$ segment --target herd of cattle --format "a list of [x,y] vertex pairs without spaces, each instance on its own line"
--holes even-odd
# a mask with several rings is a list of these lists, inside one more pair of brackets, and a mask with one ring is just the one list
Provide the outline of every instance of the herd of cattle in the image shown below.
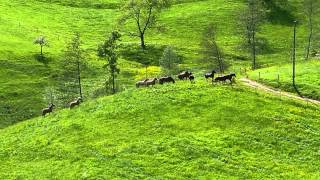
[[[140,81],[136,82],[136,86],[137,88],[142,87],[146,87],[155,85],[158,80],[159,82],[159,84],[170,83],[175,83],[175,81],[173,77],[169,76],[164,76],[166,77],[156,78],[147,79]],[[212,82],[227,82],[225,81],[229,80],[231,84],[232,82],[233,77],[237,77],[235,73],[231,73],[227,75],[221,76],[214,78],[214,77],[217,72],[213,70],[213,71],[204,75],[204,76],[207,81],[210,77],[212,80]],[[177,75],[177,76],[179,80],[187,80],[189,79],[191,83],[194,83],[195,77],[192,72],[186,71],[184,71]]]
[[[175,82],[174,78],[170,76],[165,76],[167,77],[162,77],[158,79],[156,78],[148,79],[141,81],[136,82],[136,86],[137,88],[142,87],[142,86],[147,87],[155,85],[158,80],[159,82],[159,84],[170,83],[175,83]],[[233,77],[237,77],[235,73],[231,73],[227,75],[221,76],[214,78],[216,71],[211,71],[213,72],[207,73],[204,76],[207,81],[210,77],[212,80],[212,82],[225,82],[228,80],[229,80],[231,84],[232,82]],[[184,71],[177,75],[177,76],[179,80],[187,80],[189,79],[191,83],[194,83],[195,77],[192,73],[193,72],[185,71]],[[52,112],[55,106],[52,102],[48,107],[43,109],[42,112],[42,116],[45,117],[45,115]],[[80,105],[82,99],[80,96],[73,101],[69,103],[69,108],[71,109],[75,107],[76,106]]]

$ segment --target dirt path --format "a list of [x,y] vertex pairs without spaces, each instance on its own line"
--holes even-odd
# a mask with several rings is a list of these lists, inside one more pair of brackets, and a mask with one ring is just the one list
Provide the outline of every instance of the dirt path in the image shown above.
[[294,99],[301,100],[307,102],[309,102],[315,104],[320,105],[320,101],[304,97],[296,96],[298,95],[293,94],[283,91],[269,87],[265,85],[259,83],[255,81],[245,78],[241,78],[240,81],[244,83],[243,84],[250,87],[259,89],[264,91],[269,92],[273,94],[275,94],[288,97]]

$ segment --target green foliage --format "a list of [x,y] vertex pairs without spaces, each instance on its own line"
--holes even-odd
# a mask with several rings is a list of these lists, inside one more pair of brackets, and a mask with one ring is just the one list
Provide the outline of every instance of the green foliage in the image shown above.
[[82,47],[82,43],[80,39],[80,34],[76,32],[70,43],[68,44],[64,53],[64,59],[61,63],[61,72],[57,79],[56,83],[57,89],[57,97],[58,103],[61,107],[77,97],[83,98],[83,92],[81,80],[82,69],[84,69],[86,65],[84,54]]
[[136,32],[132,33],[129,33],[133,36],[136,36],[140,38],[142,50],[146,48],[145,41],[145,34],[147,30],[156,25],[157,19],[162,9],[169,7],[169,0],[128,0],[127,4],[126,4],[122,10],[124,13],[122,17],[121,18],[120,23],[124,23],[129,20],[133,20],[135,24],[136,28]]
[[183,82],[150,88],[130,90],[82,104],[79,108],[57,112],[45,118],[37,118],[0,130],[0,179],[44,179],[48,178],[69,179],[118,179],[195,179],[199,178],[208,179],[228,179],[232,178],[251,179],[304,179],[319,177],[320,162],[318,160],[320,126],[318,121],[320,116],[318,107],[286,99],[255,92],[237,85],[212,85],[199,80],[196,84]]
[[[100,58],[104,58],[107,60],[107,64],[104,65],[104,66],[109,72],[111,77],[109,78],[109,82],[112,83],[112,92],[114,93],[116,92],[115,85],[115,79],[117,74],[119,74],[120,70],[118,67],[118,62],[117,64],[118,56],[116,51],[118,47],[117,42],[120,38],[121,36],[119,32],[115,31],[113,31],[108,39],[106,39],[104,43],[100,44],[98,48],[98,55]],[[106,84],[108,84],[107,81]]]
[[208,64],[208,69],[211,70],[217,67],[219,67],[219,71],[222,72],[227,69],[227,65],[223,59],[223,52],[221,48],[219,47],[217,43],[216,30],[215,26],[213,24],[209,24],[207,28],[204,30],[202,39],[201,40],[201,51],[200,51],[203,56],[202,62]]
[[240,23],[241,28],[242,26],[242,35],[244,39],[245,44],[244,47],[247,47],[247,50],[250,54],[252,58],[252,68],[253,70],[257,68],[257,38],[258,40],[257,33],[261,30],[260,28],[265,18],[264,16],[266,11],[264,7],[263,8],[262,0],[248,0],[246,9],[245,10],[241,10]]
[[173,75],[178,73],[179,69],[179,67],[178,66],[181,61],[179,56],[178,55],[171,46],[167,46],[167,47],[164,51],[162,56],[159,61],[159,64],[161,68],[162,73],[165,75]]

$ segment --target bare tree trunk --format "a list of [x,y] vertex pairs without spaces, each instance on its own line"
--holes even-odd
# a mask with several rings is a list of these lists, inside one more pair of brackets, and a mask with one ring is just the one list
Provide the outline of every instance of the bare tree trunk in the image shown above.
[[145,33],[140,33],[140,35],[141,45],[142,49],[146,49],[145,41],[144,34]]
[[313,35],[313,28],[312,19],[313,18],[309,17],[309,32],[310,30],[309,34],[307,48],[306,56],[306,60],[310,59],[309,58],[311,46],[311,43]]
[[112,88],[110,82],[111,84],[110,79],[111,78],[107,77],[105,79],[105,91],[106,93],[110,93],[110,88]]
[[223,63],[221,57],[219,55],[218,59],[219,58],[218,62],[219,60],[219,64],[220,72],[224,73]]
[[146,78],[144,79],[148,79],[148,72],[147,74],[148,65],[146,65],[145,68],[145,74]]
[[77,67],[78,79],[79,93],[80,97],[83,98],[82,91],[81,76],[80,63],[78,59],[77,63]]
[[112,76],[112,91],[114,95],[115,93],[115,76],[113,71]]
[[309,34],[307,49],[306,56],[306,60],[308,60],[310,55],[311,43],[312,37],[312,33]]
[[306,3],[307,12],[309,27],[309,34],[308,39],[307,50],[305,59],[308,60],[310,55],[310,51],[312,42],[313,34],[313,16],[315,11],[314,8],[314,3],[318,3],[312,0],[310,1],[306,1],[307,5]]
[[219,67],[220,72],[223,73],[224,71],[222,59],[220,52],[216,43],[215,42],[215,47],[217,54],[218,58],[217,56],[218,59]]
[[252,38],[252,50],[253,64],[253,70],[257,69],[256,68],[256,42],[255,33],[257,32],[253,31]]

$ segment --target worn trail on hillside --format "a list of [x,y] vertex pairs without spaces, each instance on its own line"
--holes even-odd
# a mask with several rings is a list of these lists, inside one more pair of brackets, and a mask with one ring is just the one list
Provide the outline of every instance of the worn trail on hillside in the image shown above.
[[285,96],[292,99],[296,99],[315,104],[320,105],[320,101],[304,97],[299,96],[297,95],[282,91],[278,89],[275,89],[257,82],[249,79],[247,78],[241,78],[240,80],[242,81],[244,85],[254,88],[255,88],[268,92],[282,96]]

